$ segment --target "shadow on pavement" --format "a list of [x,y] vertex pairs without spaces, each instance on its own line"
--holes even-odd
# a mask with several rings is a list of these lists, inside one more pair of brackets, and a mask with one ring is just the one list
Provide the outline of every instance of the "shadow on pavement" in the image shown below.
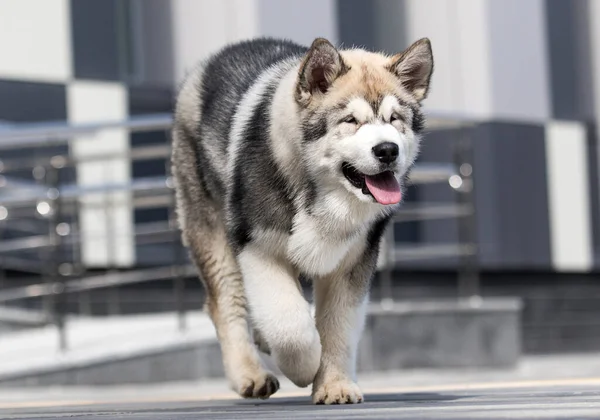
[[[459,395],[432,393],[392,393],[388,394],[365,394],[365,404],[349,405],[358,407],[381,403],[431,403],[452,401],[474,397],[470,395]],[[323,408],[323,405],[314,405],[309,396],[305,397],[285,397],[279,398],[275,397],[268,400],[240,400],[233,404],[240,406],[271,406],[286,407],[311,406]]]

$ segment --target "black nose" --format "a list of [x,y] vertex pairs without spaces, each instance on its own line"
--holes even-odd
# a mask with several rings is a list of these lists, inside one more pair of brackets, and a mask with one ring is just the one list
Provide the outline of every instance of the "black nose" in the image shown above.
[[397,144],[390,142],[385,142],[377,145],[372,148],[373,153],[378,160],[383,163],[390,163],[394,162],[397,158],[399,153],[399,148]]

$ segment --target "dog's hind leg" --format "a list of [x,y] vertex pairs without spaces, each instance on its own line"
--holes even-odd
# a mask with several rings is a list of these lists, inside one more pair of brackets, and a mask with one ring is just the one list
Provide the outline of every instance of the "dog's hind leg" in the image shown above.
[[223,216],[200,181],[193,147],[185,136],[174,130],[173,173],[176,185],[178,217],[184,242],[188,248],[205,286],[207,294],[206,308],[215,326],[221,349],[226,374],[234,391],[246,398],[267,398],[279,389],[279,383],[276,377],[264,369],[250,335],[247,306],[241,274],[238,264],[226,237]]
[[203,232],[196,233],[193,238],[188,238],[189,246],[206,288],[207,292],[206,308],[216,328],[221,348],[225,370],[234,390],[244,397],[249,398],[266,398],[278,390],[279,384],[275,376],[264,370],[254,344],[251,339],[247,318],[248,314],[241,274],[234,256],[225,238],[224,232]]

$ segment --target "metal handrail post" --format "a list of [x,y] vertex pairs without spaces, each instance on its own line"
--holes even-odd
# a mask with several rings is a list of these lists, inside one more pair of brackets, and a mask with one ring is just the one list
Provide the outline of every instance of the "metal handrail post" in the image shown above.
[[[4,207],[0,206],[0,240],[1,242],[5,232],[5,225],[7,222],[3,219],[8,216],[3,216],[1,213],[5,211]],[[0,289],[4,288],[6,284],[6,272],[3,265],[0,259]]]
[[49,237],[51,245],[50,250],[47,254],[49,258],[47,264],[49,273],[48,277],[51,293],[47,296],[51,319],[57,328],[59,341],[59,347],[60,351],[67,351],[67,345],[66,328],[65,321],[66,303],[65,284],[63,276],[68,274],[63,271],[65,267],[61,264],[62,256],[62,237],[59,233],[59,225],[61,222],[62,211],[61,199],[59,190],[61,162],[61,156],[51,159],[49,167],[46,174],[46,180],[49,187],[48,194],[48,209]]
[[[112,274],[117,272],[117,261],[115,233],[113,216],[114,218],[114,193],[106,192],[103,196],[103,203],[105,222],[105,229],[107,260],[107,273]],[[115,286],[107,290],[108,306],[108,313],[112,316],[118,316],[121,312],[121,301],[120,286]],[[105,179],[111,179],[110,175],[107,171],[110,166],[105,162],[104,166],[105,174]]]
[[473,127],[464,127],[459,130],[459,138],[455,146],[455,162],[459,168],[461,182],[456,191],[456,197],[460,205],[465,206],[469,211],[467,216],[458,218],[458,230],[459,242],[466,251],[462,255],[462,259],[458,273],[458,298],[478,299],[481,293],[480,288],[480,281],[478,269],[478,256],[477,235],[473,172]]
[[381,283],[380,288],[381,293],[380,302],[382,306],[390,306],[393,302],[393,271],[396,264],[395,253],[395,220],[392,218],[384,234],[385,242],[385,264],[383,269],[380,274]]
[[[86,266],[83,262],[83,253],[81,240],[73,241],[72,257],[73,261],[73,272],[78,279],[83,279],[87,270]],[[77,301],[78,311],[79,315],[84,315],[91,316],[93,312],[92,307],[92,299],[90,291],[83,290],[78,292]],[[76,238],[81,238],[81,223],[72,223],[69,229],[69,233]],[[74,217],[79,217],[81,206],[79,198],[74,201]]]

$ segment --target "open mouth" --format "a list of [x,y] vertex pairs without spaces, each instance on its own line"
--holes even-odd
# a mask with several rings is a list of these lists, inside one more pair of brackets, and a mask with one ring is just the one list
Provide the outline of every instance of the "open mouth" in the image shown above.
[[353,186],[357,188],[362,189],[363,194],[370,194],[370,193],[366,186],[365,179],[365,175],[361,173],[354,167],[347,163],[342,163],[342,170],[344,175]]
[[396,204],[400,202],[401,198],[401,191],[399,183],[392,171],[385,171],[375,175],[367,175],[362,173],[350,164],[346,162],[342,164],[342,171],[347,180],[356,188],[360,189],[365,195],[370,195],[379,203],[385,205]]

